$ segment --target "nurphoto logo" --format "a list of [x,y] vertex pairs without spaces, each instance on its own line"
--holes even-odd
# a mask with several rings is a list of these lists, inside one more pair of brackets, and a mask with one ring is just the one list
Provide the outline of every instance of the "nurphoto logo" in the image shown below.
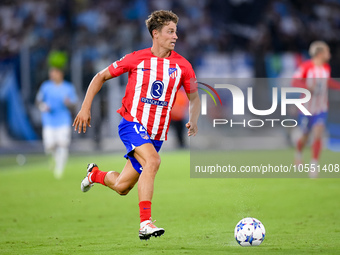
[[[248,86],[246,98],[248,110],[253,114],[257,116],[268,116],[272,114],[277,110],[279,103],[278,97],[280,96],[281,116],[287,116],[287,105],[293,105],[296,107],[306,116],[312,115],[303,104],[307,103],[311,98],[311,94],[309,90],[303,88],[293,87],[284,87],[280,88],[274,87],[272,89],[272,104],[269,109],[259,110],[254,107],[253,98],[253,88]],[[198,82],[199,85],[202,85],[206,88],[198,87],[198,88],[206,93],[201,95],[201,115],[208,115],[207,97],[207,93],[214,102],[215,106],[218,106],[214,96],[207,88],[208,88],[216,95],[222,107],[222,102],[220,94],[217,93],[216,89],[227,89],[232,94],[232,112],[233,116],[245,116],[245,96],[242,90],[235,85],[229,84],[215,84],[214,87],[202,82]],[[219,118],[217,119],[213,119],[213,127],[220,125],[230,125],[230,127],[236,126],[240,127],[240,125],[244,127],[263,127],[268,122],[273,128],[278,121],[283,127],[295,127],[299,123],[294,119],[274,119],[270,118],[266,119],[254,119],[239,121],[233,121],[233,119]],[[287,94],[299,93],[304,96],[298,98],[289,98]],[[281,93],[277,93],[279,88]]]

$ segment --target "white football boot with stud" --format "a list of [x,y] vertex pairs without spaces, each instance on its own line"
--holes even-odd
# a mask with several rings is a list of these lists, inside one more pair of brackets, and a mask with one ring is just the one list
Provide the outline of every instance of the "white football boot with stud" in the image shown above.
[[94,184],[91,179],[91,177],[92,171],[94,167],[99,167],[95,164],[93,163],[89,163],[87,167],[87,173],[86,177],[82,180],[81,185],[81,190],[82,192],[86,192],[89,191]]
[[153,236],[156,237],[163,235],[165,231],[163,228],[160,228],[156,227],[153,223],[156,221],[152,221],[151,218],[148,220],[144,221],[140,223],[139,236],[140,239],[142,240],[146,240],[151,239],[149,238]]

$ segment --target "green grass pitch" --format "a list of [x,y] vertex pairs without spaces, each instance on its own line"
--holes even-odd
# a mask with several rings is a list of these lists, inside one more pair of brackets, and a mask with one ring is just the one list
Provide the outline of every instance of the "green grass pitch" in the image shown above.
[[[189,152],[162,152],[162,164],[156,179],[152,213],[157,225],[165,228],[166,232],[161,238],[153,238],[148,241],[140,241],[138,237],[139,217],[137,191],[136,187],[127,196],[122,197],[105,187],[98,184],[85,194],[80,191],[80,181],[84,176],[87,163],[94,161],[104,170],[121,170],[126,160],[120,155],[100,155],[70,156],[64,179],[57,181],[48,169],[48,161],[45,156],[28,156],[25,166],[18,166],[15,161],[15,157],[0,157],[0,195],[0,254],[186,254],[340,254],[340,179],[196,179],[190,178],[189,165]],[[235,225],[242,218],[249,216],[257,218],[266,226],[266,240],[258,247],[241,247],[235,242],[233,234]],[[230,152],[232,157],[240,160],[264,157],[277,158],[278,163],[291,163],[293,150],[280,150],[282,151]],[[339,154],[325,150],[322,157],[324,162],[338,162]]]

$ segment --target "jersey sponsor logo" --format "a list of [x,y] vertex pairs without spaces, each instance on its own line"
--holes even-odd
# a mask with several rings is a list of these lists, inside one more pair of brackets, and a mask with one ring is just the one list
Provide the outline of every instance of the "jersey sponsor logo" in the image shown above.
[[168,73],[169,71],[169,76],[173,79],[175,79],[177,76],[177,68],[169,68]]
[[164,88],[164,85],[162,81],[158,80],[154,81],[156,82],[153,82],[150,93],[151,93],[151,95],[154,99],[158,99],[162,96]]
[[141,100],[141,102],[154,105],[161,106],[167,106],[168,104],[168,102],[166,101],[162,101],[148,98],[142,97]]
[[145,71],[150,71],[152,69],[146,68],[142,68],[143,73]]

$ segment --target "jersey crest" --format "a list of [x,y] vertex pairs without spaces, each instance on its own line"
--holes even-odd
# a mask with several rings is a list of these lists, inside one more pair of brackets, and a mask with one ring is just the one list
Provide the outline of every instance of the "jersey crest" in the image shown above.
[[169,76],[173,79],[175,79],[177,76],[177,68],[169,68],[168,73],[169,71]]

